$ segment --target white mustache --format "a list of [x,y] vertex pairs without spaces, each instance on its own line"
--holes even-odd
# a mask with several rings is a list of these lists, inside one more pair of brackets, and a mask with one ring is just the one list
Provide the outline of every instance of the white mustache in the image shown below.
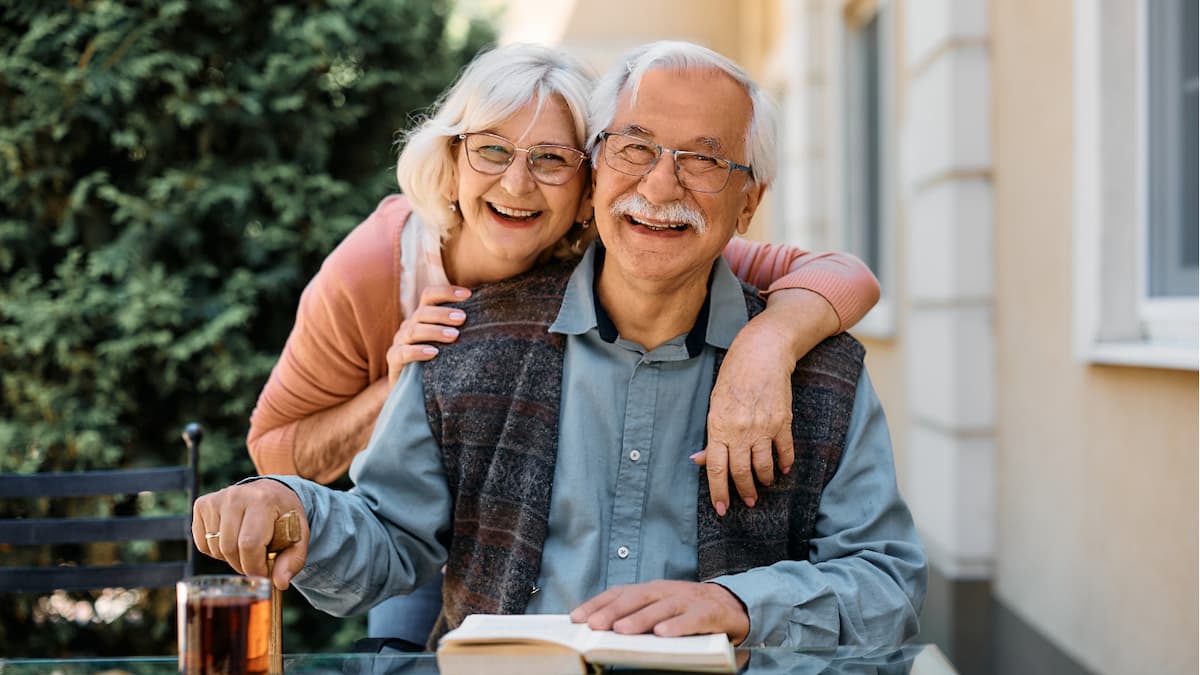
[[637,193],[622,195],[610,206],[610,213],[617,218],[628,216],[641,221],[652,221],[672,223],[683,223],[689,225],[699,234],[703,234],[706,230],[707,224],[705,216],[697,210],[678,201],[663,205],[656,205],[651,203],[643,196]]

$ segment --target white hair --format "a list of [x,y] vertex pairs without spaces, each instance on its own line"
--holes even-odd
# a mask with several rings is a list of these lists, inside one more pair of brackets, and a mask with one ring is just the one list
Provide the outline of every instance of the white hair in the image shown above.
[[631,101],[635,101],[642,78],[651,70],[662,68],[678,71],[694,70],[715,70],[725,73],[744,88],[751,101],[752,115],[746,134],[747,162],[752,168],[754,182],[760,185],[768,185],[773,181],[776,171],[776,135],[777,113],[774,101],[742,68],[729,59],[703,46],[683,41],[658,41],[636,48],[628,53],[598,81],[589,106],[589,129],[588,150],[594,167],[598,157],[597,135],[608,128],[616,115],[618,98],[628,90]]
[[593,80],[581,65],[561,51],[539,45],[515,44],[482,52],[466,66],[457,80],[433,105],[430,113],[402,137],[403,147],[397,162],[396,175],[401,189],[423,221],[444,240],[461,225],[461,215],[449,209],[447,197],[458,180],[454,147],[459,134],[483,130],[499,124],[517,113],[528,103],[535,100],[539,111],[556,96],[561,97],[572,116],[577,143],[582,147],[586,139],[586,112]]

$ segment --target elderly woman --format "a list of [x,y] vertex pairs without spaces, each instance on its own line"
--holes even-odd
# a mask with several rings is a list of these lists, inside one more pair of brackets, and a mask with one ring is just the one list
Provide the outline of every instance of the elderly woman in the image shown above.
[[[480,54],[436,104],[431,115],[407,134],[396,171],[403,195],[390,196],[331,253],[302,295],[295,326],[251,417],[248,447],[260,474],[297,474],[325,483],[339,478],[365,444],[398,372],[408,362],[436,358],[438,343],[453,342],[468,316],[441,305],[468,297],[472,287],[517,275],[549,259],[577,256],[592,236],[585,153],[587,105],[592,83],[582,69],[558,50],[519,44]],[[733,239],[724,254],[732,269],[745,281],[769,293],[768,309],[750,322],[730,348],[711,398],[708,447],[695,458],[719,475],[727,470],[744,500],[755,498],[754,476],[769,484],[774,470],[773,443],[781,471],[791,467],[790,391],[786,376],[764,381],[764,373],[784,373],[815,344],[857,322],[878,298],[878,284],[860,260],[845,254],[812,254],[789,247]],[[437,588],[386,601],[371,611],[368,630],[372,636],[395,636],[421,646],[441,604]],[[728,480],[712,481],[713,500],[728,500]]]

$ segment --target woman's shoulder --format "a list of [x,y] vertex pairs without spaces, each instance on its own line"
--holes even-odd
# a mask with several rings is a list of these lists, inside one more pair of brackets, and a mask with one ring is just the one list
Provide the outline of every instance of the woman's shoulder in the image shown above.
[[393,275],[398,274],[401,234],[411,214],[411,208],[404,197],[397,194],[386,197],[379,203],[374,211],[348,234],[329,255],[323,263],[321,272],[335,274],[340,277],[377,276],[381,274]]

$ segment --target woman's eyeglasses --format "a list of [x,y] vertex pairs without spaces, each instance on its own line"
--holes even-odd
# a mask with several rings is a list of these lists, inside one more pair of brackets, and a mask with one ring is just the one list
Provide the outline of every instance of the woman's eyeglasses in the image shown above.
[[561,185],[571,180],[585,159],[585,154],[580,150],[566,146],[543,144],[523,148],[500,136],[484,132],[458,134],[458,139],[464,143],[468,163],[474,170],[487,175],[501,174],[510,166],[518,152],[526,152],[526,162],[533,179],[548,185]]

